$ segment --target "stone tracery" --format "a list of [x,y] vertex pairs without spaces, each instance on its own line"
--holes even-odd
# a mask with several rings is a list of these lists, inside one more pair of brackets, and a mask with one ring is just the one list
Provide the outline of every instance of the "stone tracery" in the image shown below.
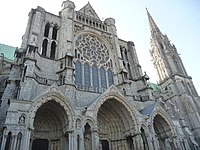
[[78,50],[83,57],[87,60],[91,62],[96,62],[101,65],[104,64],[109,61],[109,51],[105,44],[99,39],[98,38],[93,36],[89,34],[85,35],[80,35],[77,39],[75,43],[75,45]]

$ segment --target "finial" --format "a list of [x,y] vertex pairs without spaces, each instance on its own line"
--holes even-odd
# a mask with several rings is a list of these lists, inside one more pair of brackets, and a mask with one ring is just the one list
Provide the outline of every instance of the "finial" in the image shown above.
[[146,6],[145,7],[145,8],[148,13],[148,10]]

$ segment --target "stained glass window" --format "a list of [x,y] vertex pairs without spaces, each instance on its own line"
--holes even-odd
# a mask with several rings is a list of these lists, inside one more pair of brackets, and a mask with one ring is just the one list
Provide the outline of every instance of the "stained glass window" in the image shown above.
[[75,80],[75,84],[78,85],[82,85],[82,67],[80,62],[78,61],[76,61],[75,68],[75,74],[76,72]]
[[102,67],[100,68],[101,80],[101,87],[106,89],[107,88],[106,77],[105,69]]
[[108,73],[109,86],[113,85],[113,75],[111,70],[109,68]]
[[86,62],[84,65],[84,78],[85,86],[90,87],[90,68],[88,64]]
[[96,87],[94,88],[99,87],[99,82],[98,69],[95,64],[94,66],[93,64],[92,69],[92,73],[93,83],[93,87]]

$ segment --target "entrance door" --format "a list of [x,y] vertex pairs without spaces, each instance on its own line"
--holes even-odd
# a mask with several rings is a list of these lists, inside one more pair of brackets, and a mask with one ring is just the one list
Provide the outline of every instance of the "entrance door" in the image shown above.
[[102,150],[109,150],[109,142],[106,140],[101,140],[102,148]]
[[32,144],[32,150],[48,150],[49,142],[47,139],[35,139]]

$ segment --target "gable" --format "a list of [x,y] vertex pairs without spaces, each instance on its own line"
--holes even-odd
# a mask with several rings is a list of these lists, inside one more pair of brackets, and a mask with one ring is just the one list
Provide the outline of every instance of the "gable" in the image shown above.
[[93,8],[92,7],[88,1],[88,4],[87,4],[81,9],[78,11],[93,18],[100,20],[100,19]]

